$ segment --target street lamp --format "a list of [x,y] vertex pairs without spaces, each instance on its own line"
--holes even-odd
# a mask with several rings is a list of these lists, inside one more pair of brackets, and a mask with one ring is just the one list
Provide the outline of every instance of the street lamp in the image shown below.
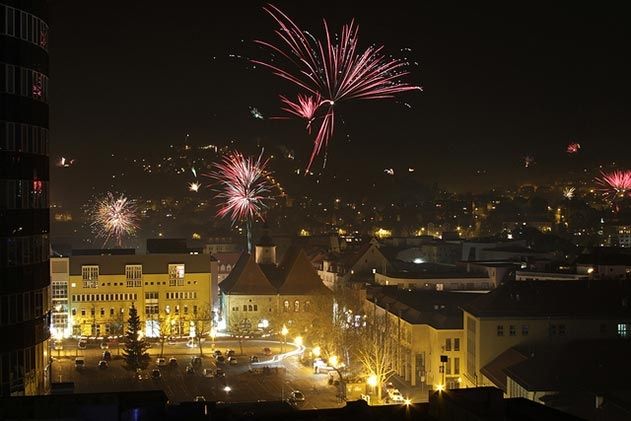
[[321,350],[319,346],[317,346],[312,349],[312,355],[316,358],[318,358],[320,356],[321,352]]
[[301,336],[297,336],[294,340],[294,344],[300,347],[303,345],[303,338]]
[[286,342],[286,337],[288,333],[288,330],[286,326],[284,324],[281,330],[281,334],[283,335],[283,341],[281,349],[281,353],[285,352],[284,351],[284,346]]
[[367,384],[372,387],[376,387],[378,383],[378,379],[376,375],[375,374],[371,374],[367,379]]
[[229,399],[229,392],[231,391],[231,387],[227,385],[223,389],[226,394],[226,401],[230,400]]

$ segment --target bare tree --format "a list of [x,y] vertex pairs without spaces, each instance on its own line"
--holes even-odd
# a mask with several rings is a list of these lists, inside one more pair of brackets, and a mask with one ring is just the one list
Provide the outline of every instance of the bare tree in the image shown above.
[[212,313],[210,310],[210,304],[205,304],[193,311],[192,315],[190,317],[190,322],[194,328],[199,348],[200,356],[204,355],[203,354],[203,349],[202,340],[205,335],[209,332],[212,326]]
[[384,316],[375,315],[370,321],[362,333],[357,355],[360,362],[366,374],[375,376],[377,380],[377,397],[381,400],[383,384],[395,373],[393,365],[395,356],[389,336],[389,328],[387,320]]

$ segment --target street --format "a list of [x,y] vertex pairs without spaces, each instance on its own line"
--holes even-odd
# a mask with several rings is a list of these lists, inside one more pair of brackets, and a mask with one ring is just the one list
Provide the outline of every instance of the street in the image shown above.
[[[53,350],[52,378],[54,382],[74,382],[75,393],[152,390],[162,389],[172,402],[190,401],[201,395],[208,401],[240,402],[265,401],[286,399],[292,390],[301,390],[307,399],[300,407],[306,409],[338,407],[342,405],[336,398],[337,388],[327,384],[327,374],[314,374],[311,367],[303,365],[297,355],[269,365],[269,370],[255,370],[267,372],[257,374],[250,371],[249,356],[257,355],[261,364],[257,368],[265,367],[264,362],[274,357],[263,355],[263,347],[269,347],[274,355],[281,353],[281,344],[273,341],[249,340],[243,342],[243,356],[237,340],[216,340],[214,346],[225,354],[228,349],[235,349],[238,365],[220,364],[227,376],[219,378],[208,378],[203,375],[203,368],[216,368],[209,340],[205,344],[201,367],[195,367],[194,373],[188,375],[185,370],[192,356],[199,355],[199,348],[189,348],[182,342],[171,345],[164,343],[164,359],[173,357],[177,358],[177,366],[157,367],[156,360],[160,352],[160,343],[153,343],[149,351],[152,360],[142,374],[142,380],[138,380],[134,371],[126,369],[122,355],[122,348],[111,348],[112,360],[108,368],[97,368],[103,352],[99,347],[99,343],[90,343],[85,350],[77,349],[75,340],[66,340],[62,351]],[[85,367],[81,369],[74,368],[76,355],[85,358]],[[151,379],[151,370],[160,368],[161,378]],[[287,344],[285,351],[294,349],[293,345]]]

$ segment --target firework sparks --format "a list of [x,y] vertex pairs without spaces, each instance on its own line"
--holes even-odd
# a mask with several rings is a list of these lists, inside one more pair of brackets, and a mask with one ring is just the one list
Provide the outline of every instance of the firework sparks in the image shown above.
[[306,169],[308,173],[315,158],[327,145],[333,135],[335,123],[335,104],[343,101],[385,99],[406,91],[421,90],[420,86],[414,86],[400,80],[409,73],[405,68],[408,63],[402,60],[393,59],[383,53],[383,46],[370,46],[362,52],[358,50],[358,28],[353,19],[349,24],[343,25],[339,38],[332,36],[326,21],[324,21],[325,41],[318,40],[309,33],[303,30],[278,8],[271,5],[263,8],[276,22],[279,28],[275,32],[280,39],[280,47],[266,41],[255,41],[287,61],[289,66],[278,65],[271,62],[252,60],[254,64],[259,64],[306,92],[307,104],[301,104],[300,98],[295,102],[282,98],[288,112],[308,120],[308,131],[317,111],[322,108],[323,117],[314,140],[314,146]]
[[269,174],[267,170],[268,159],[262,160],[262,154],[257,158],[245,157],[240,153],[235,151],[225,156],[221,162],[214,164],[214,170],[206,175],[216,183],[217,198],[222,200],[217,212],[217,217],[229,217],[234,225],[239,221],[245,220],[247,224],[247,239],[248,251],[251,251],[251,224],[256,217],[263,218],[263,210],[266,209],[272,186],[269,181]]
[[601,177],[597,177],[596,180],[601,187],[604,196],[613,202],[615,200],[624,198],[631,190],[631,170],[617,170],[607,173],[601,171]]
[[195,178],[197,178],[197,172],[195,168],[193,167],[192,166],[191,170]]
[[198,192],[199,188],[201,187],[200,183],[196,182],[191,182],[188,187],[190,192]]
[[61,157],[57,164],[58,167],[67,168],[72,167],[70,166],[74,165],[75,161],[74,159],[68,159],[64,157]]
[[525,156],[523,159],[523,163],[525,168],[527,168],[532,167],[535,163],[535,161],[533,157],[531,156]]
[[216,214],[220,217],[228,216],[234,223],[241,220],[262,217],[262,212],[266,207],[266,202],[271,188],[266,177],[268,160],[262,160],[262,154],[258,158],[244,157],[240,152],[234,152],[224,157],[221,162],[214,164],[214,170],[206,176],[216,181],[218,193],[216,197],[224,200]]
[[565,187],[563,190],[563,197],[566,199],[570,200],[574,198],[575,194],[575,187]]
[[575,142],[572,142],[568,144],[566,148],[566,152],[569,154],[574,154],[578,153],[581,148],[581,146],[580,144]]
[[385,170],[384,168],[384,173],[390,176],[394,176],[395,174],[395,172],[393,168],[386,168]]
[[255,107],[250,107],[250,112],[253,118],[254,117],[255,119],[259,119],[263,120],[264,119],[264,115]]
[[117,246],[121,247],[123,238],[135,234],[138,228],[138,210],[135,201],[121,194],[117,196],[109,191],[103,198],[97,199],[96,204],[91,212],[92,221],[91,225],[96,236],[104,239],[103,248],[111,238],[116,239]]

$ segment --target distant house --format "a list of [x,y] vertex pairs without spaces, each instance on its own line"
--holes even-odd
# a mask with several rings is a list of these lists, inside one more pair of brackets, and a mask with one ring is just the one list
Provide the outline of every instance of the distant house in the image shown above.
[[577,274],[587,275],[593,279],[631,279],[631,254],[616,252],[615,249],[606,249],[596,249],[590,253],[579,255],[575,262]]
[[385,272],[390,266],[390,262],[381,251],[379,242],[374,238],[357,249],[347,249],[343,254],[331,254],[322,260],[322,266],[318,273],[321,278],[329,288],[333,289],[334,285],[340,282],[348,281],[352,278],[356,280],[372,281],[374,272]]

